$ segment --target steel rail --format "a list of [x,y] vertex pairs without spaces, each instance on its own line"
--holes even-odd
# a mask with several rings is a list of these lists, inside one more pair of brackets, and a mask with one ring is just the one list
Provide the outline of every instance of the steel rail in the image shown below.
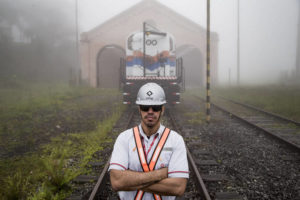
[[[268,135],[266,136],[270,136],[278,141],[283,143],[285,144],[291,149],[297,152],[300,152],[300,147],[297,145],[276,134],[275,134],[268,130],[253,123],[241,117],[236,114],[233,113],[222,107],[217,105],[214,103],[212,103],[212,107],[213,106],[223,111],[223,112],[227,113],[240,120],[248,124],[249,124],[257,129],[262,131]],[[201,97],[197,96],[193,96],[204,101]]]
[[[190,164],[192,170],[195,174],[196,178],[196,183],[198,186],[200,191],[199,191],[202,196],[205,200],[211,200],[211,198],[207,190],[203,180],[201,176],[193,158],[188,148],[187,150],[187,154],[188,160]],[[110,159],[109,159],[106,164],[102,171],[100,176],[94,188],[93,189],[89,198],[89,200],[94,200],[98,191],[101,191],[105,187],[105,183],[108,177],[108,173],[109,163]],[[179,126],[176,123],[175,119],[169,114],[168,110],[166,110],[166,112],[171,120],[171,121],[174,126],[176,130],[180,130]],[[131,113],[126,126],[128,128],[133,118],[134,114],[134,112]]]
[[103,187],[104,184],[108,177],[108,170],[110,162],[110,160],[111,156],[110,156],[104,167],[98,180],[97,181],[97,182],[89,198],[89,200],[93,200],[95,197],[99,189]]
[[[92,191],[90,197],[89,195],[89,200],[94,200],[97,193],[99,191],[105,186],[105,183],[108,177],[108,167],[109,169],[111,154],[103,169],[99,177],[95,186]],[[129,126],[133,118],[134,114],[134,110],[131,110],[131,111],[130,115],[126,124],[126,128],[129,128]]]
[[[211,198],[209,194],[202,178],[199,171],[191,154],[188,148],[187,149],[187,154],[188,160],[191,166],[192,171],[195,173],[196,177],[196,182],[198,186],[202,196],[205,200],[211,200]],[[166,112],[171,120],[173,126],[174,126],[176,131],[182,131],[182,130],[178,125],[176,122],[176,121],[173,116],[173,114],[172,116],[168,110]]]
[[254,110],[261,112],[270,116],[275,117],[279,119],[283,120],[287,122],[293,123],[299,126],[300,126],[300,122],[295,121],[291,119],[285,117],[278,114],[277,114],[267,111],[264,110],[253,106],[248,104],[239,102],[229,99],[226,98],[221,96],[217,96],[223,99],[236,104],[247,107]]

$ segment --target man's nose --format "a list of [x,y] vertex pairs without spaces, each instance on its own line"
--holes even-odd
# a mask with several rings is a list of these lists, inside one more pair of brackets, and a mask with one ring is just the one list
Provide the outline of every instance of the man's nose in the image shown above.
[[153,113],[154,112],[151,106],[148,111],[148,113]]

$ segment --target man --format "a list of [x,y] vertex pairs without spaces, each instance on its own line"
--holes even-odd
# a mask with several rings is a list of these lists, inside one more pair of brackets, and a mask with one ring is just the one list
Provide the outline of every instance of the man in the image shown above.
[[121,200],[161,200],[172,200],[184,193],[189,175],[187,158],[185,146],[182,136],[160,124],[160,120],[165,110],[164,104],[166,103],[164,90],[157,83],[147,83],[141,87],[138,93],[136,103],[139,107],[139,112],[141,116],[141,124],[133,129],[129,129],[121,133],[116,140],[109,167],[111,184],[113,189],[118,192]]

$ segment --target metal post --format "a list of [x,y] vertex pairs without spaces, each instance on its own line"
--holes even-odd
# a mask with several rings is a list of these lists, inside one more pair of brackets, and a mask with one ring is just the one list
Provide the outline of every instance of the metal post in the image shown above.
[[[76,64],[75,68],[76,66],[75,75],[77,70],[78,71],[80,67],[79,64],[79,51],[78,36],[78,0],[75,0],[75,24],[76,28],[75,33],[76,31]],[[77,81],[76,79],[76,82],[78,85],[80,81],[79,80],[80,79],[82,78],[80,77],[79,76]]]
[[237,84],[239,87],[240,83],[240,5],[239,0],[237,0]]
[[298,36],[297,41],[298,39],[297,43],[296,56],[296,78],[300,78],[300,1],[298,1],[298,25],[297,23],[298,27],[298,33],[297,33],[298,35],[297,38]]
[[145,57],[146,59],[145,53],[146,55],[146,47],[145,49],[146,42],[145,44],[146,37],[145,39],[146,35],[146,22],[143,22],[143,73],[145,77],[146,75],[146,62]]
[[207,82],[206,87],[207,85],[206,98],[206,122],[209,123],[210,121],[210,0],[207,0],[207,35],[207,54]]
[[228,81],[230,87],[231,85],[231,68],[229,68],[228,77]]

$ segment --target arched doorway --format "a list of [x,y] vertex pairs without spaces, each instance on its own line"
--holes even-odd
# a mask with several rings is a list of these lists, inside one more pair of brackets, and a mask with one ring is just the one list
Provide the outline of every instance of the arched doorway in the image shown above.
[[106,88],[118,88],[120,80],[119,81],[120,75],[120,59],[125,57],[125,50],[121,47],[117,45],[107,45],[100,50],[97,56],[97,87]]
[[185,83],[186,87],[203,87],[206,81],[205,72],[205,68],[204,64],[203,55],[200,50],[196,47],[192,45],[183,45],[179,47],[178,47],[176,51],[176,54],[177,58],[182,57],[183,59],[183,64],[185,72]]

